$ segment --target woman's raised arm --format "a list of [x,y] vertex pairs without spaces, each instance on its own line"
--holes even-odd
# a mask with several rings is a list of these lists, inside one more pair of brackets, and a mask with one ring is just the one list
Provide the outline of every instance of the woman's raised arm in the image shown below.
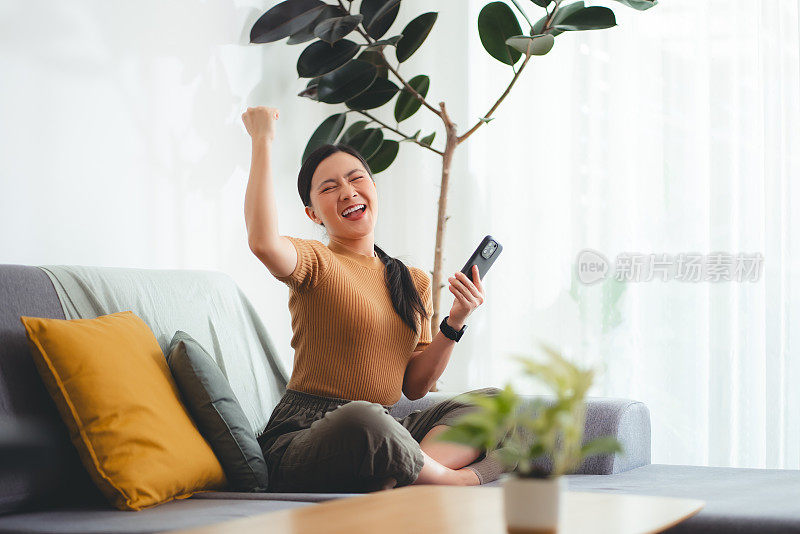
[[260,106],[248,108],[241,116],[252,142],[252,154],[250,176],[245,195],[244,210],[249,246],[251,250],[267,267],[274,276],[287,276],[293,272],[297,263],[297,253],[293,244],[287,239],[279,235],[277,213],[271,169],[271,155],[272,145],[275,135],[275,123],[279,117],[279,111],[275,108]]

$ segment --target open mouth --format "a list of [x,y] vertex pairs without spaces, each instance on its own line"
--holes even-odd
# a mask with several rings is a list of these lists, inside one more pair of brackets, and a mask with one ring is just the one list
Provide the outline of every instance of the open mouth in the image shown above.
[[364,213],[366,209],[366,205],[362,204],[354,208],[355,209],[351,208],[342,213],[343,217],[350,220],[356,220],[362,218]]

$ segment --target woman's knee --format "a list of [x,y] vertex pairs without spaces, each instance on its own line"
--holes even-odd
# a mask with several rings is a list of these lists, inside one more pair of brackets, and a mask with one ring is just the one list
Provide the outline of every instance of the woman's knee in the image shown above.
[[407,430],[389,414],[387,410],[378,404],[365,401],[352,401],[329,412],[331,426],[339,441],[346,442],[355,455],[363,459],[357,469],[359,477],[383,479],[393,476],[395,484],[402,485],[410,483],[420,470],[416,464],[420,463],[421,451],[418,444]]
[[389,435],[397,429],[392,427],[398,423],[380,404],[357,400],[340,406],[326,415],[332,432],[343,438],[351,441],[355,444],[364,441],[364,438],[377,435]]

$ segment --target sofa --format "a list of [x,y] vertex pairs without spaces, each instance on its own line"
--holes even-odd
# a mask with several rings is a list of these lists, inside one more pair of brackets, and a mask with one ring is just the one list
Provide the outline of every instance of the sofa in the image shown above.
[[[118,510],[107,503],[88,477],[64,425],[33,364],[20,316],[72,319],[130,310],[146,321],[163,347],[176,329],[185,329],[208,343],[256,429],[263,426],[286,387],[287,375],[263,324],[246,297],[231,278],[222,272],[191,270],[157,270],[72,266],[35,266],[0,264],[0,532],[153,532],[197,526],[357,495],[344,493],[245,493],[230,491],[206,491],[135,512]],[[650,418],[647,406],[635,400],[595,397],[587,399],[585,440],[612,434],[623,444],[626,454],[590,456],[566,481],[572,490],[676,496],[706,500],[702,512],[669,530],[673,532],[800,532],[800,471],[662,465],[650,463]],[[437,391],[413,401],[403,397],[390,410],[398,418],[459,393]],[[499,480],[484,486],[499,486]]]

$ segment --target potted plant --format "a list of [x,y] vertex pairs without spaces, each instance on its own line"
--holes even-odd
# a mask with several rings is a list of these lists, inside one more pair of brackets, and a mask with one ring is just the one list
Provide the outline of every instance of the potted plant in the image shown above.
[[[523,364],[523,373],[543,381],[553,391],[553,397],[545,399],[538,397],[527,400],[515,393],[510,383],[496,395],[479,395],[464,393],[456,398],[461,402],[474,405],[479,409],[457,418],[448,429],[437,436],[438,439],[485,449],[488,455],[495,455],[510,474],[501,478],[507,531],[512,534],[526,532],[553,532],[557,530],[563,506],[561,495],[567,485],[563,475],[576,471],[586,457],[598,454],[623,453],[622,445],[612,436],[600,437],[583,444],[585,417],[585,398],[594,378],[594,369],[581,369],[567,360],[560,353],[544,344],[540,344],[550,360],[543,363],[529,357],[516,354],[511,356]],[[553,467],[545,469],[543,459],[550,459]]]

